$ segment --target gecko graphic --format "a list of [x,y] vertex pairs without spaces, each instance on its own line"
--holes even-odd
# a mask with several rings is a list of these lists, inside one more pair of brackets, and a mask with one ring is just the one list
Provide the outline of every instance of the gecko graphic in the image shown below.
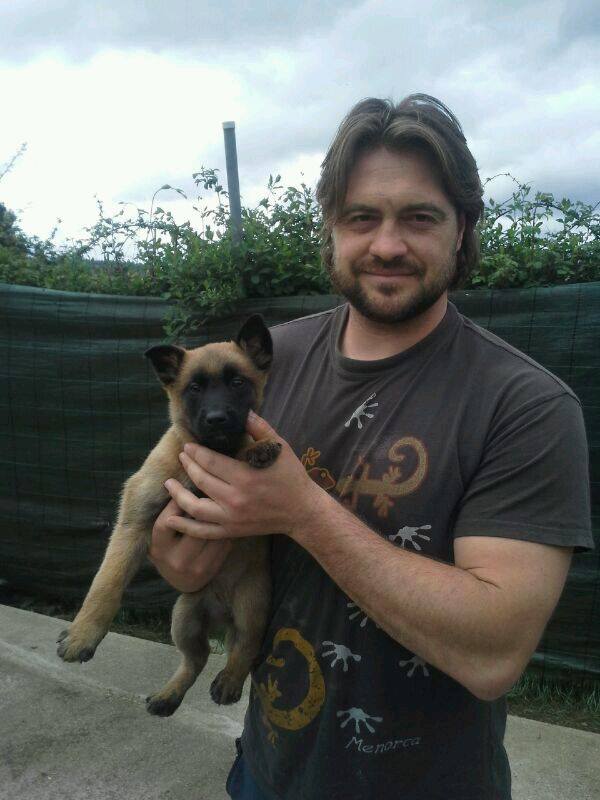
[[328,491],[335,487],[336,482],[327,468],[318,466],[317,462],[322,452],[310,447],[302,456],[301,461],[311,479],[322,488]]
[[[410,435],[396,440],[388,450],[388,459],[392,462],[380,478],[370,476],[371,465],[359,456],[356,465],[349,474],[338,480],[335,489],[342,502],[346,502],[352,509],[356,509],[359,499],[369,496],[373,497],[373,503],[380,517],[387,517],[397,498],[403,497],[416,491],[425,479],[428,468],[428,457],[426,448],[420,440]],[[409,466],[408,475],[404,470],[407,457]]]
[[[357,609],[353,613],[349,614],[349,618],[351,621],[358,617],[362,614],[362,618],[360,622],[360,627],[363,628],[366,626],[367,621],[372,621],[368,616],[357,604],[352,601],[348,601],[346,605],[350,609]],[[380,629],[380,626],[375,623],[376,628]]]
[[381,722],[383,718],[367,715],[363,709],[357,708],[351,708],[347,710],[337,712],[338,719],[344,715],[348,715],[344,721],[339,725],[343,729],[351,719],[355,724],[355,732],[360,734],[360,723],[363,723],[368,730],[372,733],[375,731],[374,727],[370,724],[368,720],[372,720],[376,722]]
[[334,659],[330,665],[332,668],[336,665],[338,661],[343,661],[343,671],[348,672],[348,662],[350,658],[358,662],[361,660],[361,655],[353,654],[348,648],[341,644],[337,644],[330,641],[323,641],[322,645],[334,648],[321,654],[324,657],[333,655]]
[[337,480],[326,467],[317,464],[322,452],[310,446],[302,456],[301,461],[310,477],[325,490],[337,494],[342,504],[353,510],[357,509],[359,500],[366,497],[371,498],[379,517],[386,518],[398,499],[416,491],[425,479],[428,468],[428,457],[426,448],[420,440],[411,436],[405,436],[395,441],[388,450],[387,457],[392,462],[378,477],[371,475],[371,466],[361,454],[357,455],[356,462],[349,474]]
[[373,418],[375,414],[368,413],[367,409],[377,407],[378,403],[377,402],[369,404],[369,401],[376,397],[376,393],[372,393],[353,413],[345,424],[345,427],[349,427],[353,419],[357,420],[357,425],[359,430],[363,428],[361,417]]
[[363,616],[360,622],[360,627],[364,628],[369,618],[356,603],[350,600],[347,604],[347,608],[352,609],[357,609],[353,613],[349,614],[349,619],[353,620],[358,617],[362,614]]
[[423,673],[426,677],[429,677],[429,672],[427,668],[426,661],[415,655],[410,659],[399,662],[399,666],[403,667],[407,665],[412,665],[407,673],[407,677],[411,678],[418,666],[422,669]]
[[278,702],[282,695],[277,679],[268,674],[266,683],[258,683],[252,678],[252,682],[263,711],[263,721],[268,731],[268,739],[274,746],[277,742],[279,735],[275,727],[289,731],[299,730],[309,724],[318,715],[325,700],[325,685],[323,675],[312,645],[303,638],[298,630],[290,628],[280,628],[273,639],[272,651],[266,659],[266,663],[278,669],[284,669],[286,665],[286,657],[277,657],[276,653],[281,643],[287,643],[305,658],[308,682],[306,695],[298,704],[290,708]]
[[395,534],[387,536],[390,541],[394,541],[399,538],[400,538],[403,549],[408,541],[418,552],[422,549],[416,538],[422,539],[426,541],[430,541],[430,537],[424,534],[418,532],[422,530],[431,530],[431,525],[427,524],[422,526],[416,527],[404,526]]

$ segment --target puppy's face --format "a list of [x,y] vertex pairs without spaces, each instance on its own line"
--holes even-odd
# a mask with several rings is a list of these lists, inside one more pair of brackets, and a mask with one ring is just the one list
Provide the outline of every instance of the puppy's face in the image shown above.
[[182,384],[181,399],[181,408],[189,429],[198,442],[222,453],[233,454],[241,448],[248,413],[251,408],[257,408],[259,389],[251,365],[245,363],[245,359],[236,358],[234,353],[221,353],[211,348],[210,358],[192,359]]
[[243,444],[247,416],[250,409],[258,409],[272,358],[272,344],[270,335],[261,317],[255,315],[248,320],[239,332],[235,341],[211,344],[190,351],[173,345],[152,347],[145,354],[150,360],[169,397],[171,421],[198,442],[219,452],[234,456]]

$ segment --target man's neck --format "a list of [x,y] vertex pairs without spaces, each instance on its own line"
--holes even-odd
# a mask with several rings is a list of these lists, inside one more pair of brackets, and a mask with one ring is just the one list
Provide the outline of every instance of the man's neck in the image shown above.
[[427,310],[413,319],[394,324],[377,323],[362,316],[353,306],[349,306],[349,314],[340,342],[340,351],[342,355],[351,359],[368,361],[383,359],[401,353],[419,342],[435,329],[444,317],[447,307],[447,294],[445,293]]

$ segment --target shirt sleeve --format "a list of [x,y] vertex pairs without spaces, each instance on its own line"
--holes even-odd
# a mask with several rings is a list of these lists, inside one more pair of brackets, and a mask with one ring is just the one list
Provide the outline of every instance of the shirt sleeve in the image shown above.
[[509,415],[491,431],[478,467],[462,498],[454,526],[454,538],[465,536],[494,536],[568,547],[583,551],[593,548],[590,515],[589,459],[583,415],[578,400],[571,394],[563,393],[540,402],[532,402]]

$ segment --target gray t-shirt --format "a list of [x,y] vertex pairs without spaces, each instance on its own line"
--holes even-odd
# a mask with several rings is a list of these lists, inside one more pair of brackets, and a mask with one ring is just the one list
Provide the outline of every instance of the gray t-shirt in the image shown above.
[[[453,563],[453,538],[472,535],[505,537],[582,549],[591,547],[587,446],[580,404],[571,390],[542,366],[466,319],[450,303],[445,317],[432,333],[407,351],[383,360],[368,362],[343,358],[337,346],[347,314],[347,306],[273,327],[274,362],[262,414],[290,444],[314,480],[362,518],[374,530],[399,547]],[[272,614],[253,681],[242,744],[249,768],[267,796],[289,800],[364,800],[377,797],[423,800],[510,800],[510,772],[503,743],[506,715],[506,701],[485,702],[393,640],[347,597],[308,553],[285,536],[275,536],[272,549],[273,591]]]

